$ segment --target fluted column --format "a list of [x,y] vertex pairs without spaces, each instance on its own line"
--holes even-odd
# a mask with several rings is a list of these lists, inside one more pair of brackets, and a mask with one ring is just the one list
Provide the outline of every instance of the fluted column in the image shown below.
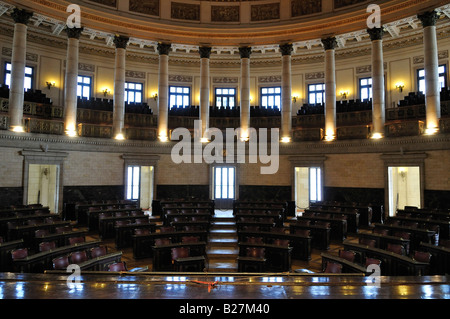
[[334,140],[336,137],[336,86],[335,63],[335,49],[337,46],[337,42],[335,36],[330,38],[322,39],[325,51],[325,140],[330,141]]
[[22,9],[15,8],[11,15],[15,23],[14,28],[14,33],[12,49],[11,66],[11,76],[9,104],[10,130],[18,132],[23,132],[23,115],[24,93],[24,87],[26,60],[27,34],[27,25],[30,19],[33,15],[33,13]]
[[285,44],[280,46],[282,54],[282,94],[281,99],[282,103],[281,108],[281,139],[283,142],[287,142],[291,141],[292,117],[292,91],[291,58],[291,54],[293,50],[293,44]]
[[[209,129],[209,121],[210,99],[210,71],[209,62],[211,51],[211,47],[199,47],[200,59],[200,106],[200,118],[202,125],[202,133],[198,136],[204,137],[205,132]],[[203,141],[207,141],[205,139],[202,138]]]
[[239,49],[241,60],[241,87],[240,110],[240,124],[241,134],[240,138],[245,141],[249,139],[250,119],[250,63],[251,47],[241,47]]
[[419,14],[418,17],[422,23],[423,27],[424,51],[425,85],[426,115],[426,134],[433,134],[437,132],[439,128],[439,120],[441,115],[440,106],[440,96],[439,75],[438,66],[439,68],[437,39],[436,32],[436,22],[438,18],[436,11],[431,11],[423,14]]
[[116,48],[115,60],[114,91],[114,100],[113,123],[113,134],[114,138],[119,139],[125,139],[124,129],[125,109],[125,90],[126,68],[126,49],[130,38],[123,36],[115,36],[114,41]]
[[168,121],[169,99],[169,72],[168,67],[169,57],[169,53],[171,46],[170,44],[159,43],[157,48],[159,55],[159,76],[158,99],[158,136],[159,140],[164,142],[169,139],[168,132]]
[[77,136],[76,126],[77,128],[77,95],[78,75],[79,53],[79,39],[83,28],[65,28],[68,36],[68,41],[66,65],[65,81],[65,85],[64,89],[65,93],[65,131],[68,136]]
[[373,129],[372,138],[381,138],[384,136],[385,128],[385,87],[384,70],[383,47],[383,43],[382,39],[384,33],[383,28],[374,28],[366,30],[370,36],[372,44],[372,107]]

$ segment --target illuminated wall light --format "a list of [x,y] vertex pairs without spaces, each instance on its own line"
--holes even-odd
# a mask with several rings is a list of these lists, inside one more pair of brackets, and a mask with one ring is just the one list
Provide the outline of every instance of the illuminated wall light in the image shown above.
[[204,137],[200,139],[200,142],[203,143],[208,143],[211,141],[207,138]]
[[382,139],[383,137],[384,136],[380,133],[375,133],[370,137],[373,139]]
[[299,95],[293,95],[292,98],[293,103],[296,103],[297,101],[300,97]]
[[326,140],[324,141],[330,142],[335,140],[335,136],[333,135],[326,135],[324,139]]
[[123,134],[121,133],[120,133],[116,135],[115,139],[118,140],[125,140],[125,138]]
[[158,97],[158,94],[156,93],[155,92],[152,96],[152,98],[155,100],[153,101],[157,101]]
[[343,91],[345,90],[341,91],[340,90],[340,94],[343,100],[346,100],[349,95],[349,91]]
[[158,138],[161,142],[168,142],[168,138],[167,135],[159,135]]
[[433,135],[438,133],[439,129],[437,127],[433,127],[431,128],[427,128],[425,131],[425,135]]
[[102,93],[104,94],[104,98],[105,97],[109,94],[111,93],[110,89],[106,88],[102,90]]
[[403,90],[405,86],[406,85],[402,82],[398,82],[397,84],[396,82],[396,89],[400,90],[399,91],[399,92],[403,92]]
[[12,131],[16,133],[22,133],[26,131],[24,130],[23,126],[15,126],[11,128],[11,132]]
[[49,81],[47,82],[46,83],[47,87],[50,91],[51,88],[56,86],[56,83],[53,81]]
[[290,143],[291,142],[291,138],[289,137],[282,137],[281,140],[282,143]]
[[67,130],[66,133],[67,136],[72,137],[76,137],[77,135],[77,134],[76,130]]

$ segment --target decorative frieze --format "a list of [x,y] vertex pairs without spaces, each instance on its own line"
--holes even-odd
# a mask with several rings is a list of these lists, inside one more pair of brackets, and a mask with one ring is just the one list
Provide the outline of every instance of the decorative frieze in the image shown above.
[[136,12],[149,15],[158,16],[159,16],[160,0],[129,0],[129,11]]
[[325,77],[325,73],[323,72],[313,72],[311,73],[306,73],[305,75],[305,79],[308,80],[324,79]]
[[133,71],[127,70],[126,72],[126,76],[127,78],[144,79],[146,78],[146,74],[145,72],[137,71]]
[[293,17],[297,17],[316,13],[320,13],[322,10],[322,0],[292,0],[291,3],[291,16]]
[[240,7],[238,6],[211,6],[211,21],[214,22],[239,22],[240,20]]
[[239,78],[237,77],[213,77],[213,83],[218,84],[234,84],[239,83]]
[[281,82],[282,79],[280,74],[280,76],[262,76],[258,78],[258,81],[261,83],[276,83]]
[[173,19],[177,19],[195,21],[200,21],[200,6],[201,5],[184,3],[172,2],[171,5],[171,18]]
[[[26,56],[26,60],[32,62],[38,62],[38,56],[37,54],[29,53],[27,51]],[[12,48],[4,47],[2,49],[2,55],[10,57],[12,56]]]
[[251,8],[251,21],[263,21],[280,19],[280,3],[273,3],[269,4],[257,5],[252,5]]
[[173,82],[177,82],[192,83],[193,79],[193,77],[192,76],[178,75],[169,75],[169,81]]
[[[445,51],[440,51],[438,54],[438,59],[448,59],[449,55],[449,54],[448,50],[443,50]],[[413,64],[423,64],[424,62],[424,57],[423,55],[421,56],[417,56],[413,57]]]

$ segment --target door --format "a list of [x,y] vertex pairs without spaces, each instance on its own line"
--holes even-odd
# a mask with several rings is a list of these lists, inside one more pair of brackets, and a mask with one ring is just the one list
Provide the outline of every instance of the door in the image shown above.
[[45,207],[49,207],[51,213],[59,214],[59,176],[60,174],[58,165],[36,164],[30,164],[29,167],[28,182],[27,203],[28,205],[35,204],[41,204]]
[[236,197],[236,168],[233,166],[214,166],[213,169],[213,197],[215,201],[215,207],[218,209],[233,209],[233,202]]
[[307,208],[309,208],[311,202],[322,201],[322,171],[320,167],[295,167],[295,195],[296,209],[297,213],[302,212]]
[[420,166],[399,167],[393,166],[388,168],[389,204],[389,216],[395,216],[397,209],[403,209],[407,206],[421,207],[421,191],[420,170]]

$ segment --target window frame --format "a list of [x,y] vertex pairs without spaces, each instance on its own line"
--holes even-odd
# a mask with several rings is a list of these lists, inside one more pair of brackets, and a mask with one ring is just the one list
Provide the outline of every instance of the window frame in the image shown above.
[[[183,104],[183,108],[186,108],[191,106],[191,98],[192,90],[191,86],[173,85],[169,85],[169,109],[172,109],[173,107],[171,104],[172,97],[173,95],[178,96],[182,96]],[[188,93],[180,92],[171,92],[172,87],[173,88],[180,88],[184,90],[184,89],[188,89]],[[185,97],[189,98],[188,99],[188,105],[184,105]],[[174,105],[177,107],[180,105]]]
[[[373,78],[370,76],[365,76],[367,77],[362,77],[358,79],[359,92],[359,96],[362,102],[363,101],[367,99],[363,99],[363,90],[368,90],[367,94],[368,96],[367,100],[370,101],[372,98],[373,100]],[[364,80],[366,80],[370,81],[370,84],[364,85],[363,86],[361,82]]]
[[[216,165],[212,167],[212,173],[213,177],[212,182],[212,196],[214,200],[235,200],[237,196],[237,167],[230,165]],[[223,170],[225,169],[227,170],[227,182],[231,181],[230,180],[229,175],[231,168],[233,171],[233,180],[232,178],[233,185],[221,183],[224,176]],[[218,178],[217,177],[217,170],[220,169],[221,171],[220,184],[217,183]],[[223,197],[223,191],[226,186],[227,198]],[[220,190],[220,195],[218,198],[217,194],[218,186]],[[232,193],[232,197],[230,197],[229,193]]]
[[[310,96],[311,98],[311,94],[314,94],[315,96],[315,101],[317,101],[317,96],[318,94],[322,94],[322,103],[319,104],[324,105],[325,103],[325,83],[323,82],[319,82],[321,83],[311,83],[307,84],[307,93],[308,91],[307,101],[308,105],[316,105],[320,103],[310,103],[311,101]],[[312,85],[313,86],[317,86],[318,85],[322,85],[324,89],[320,90],[311,90]]]
[[[424,91],[421,91],[420,88],[420,82],[423,80],[425,83],[425,68],[423,67],[421,68],[417,68],[416,71],[416,78],[417,92],[421,92],[424,94],[425,94],[425,89],[424,87]],[[438,68],[444,67],[444,72],[440,73],[439,74],[439,78],[443,77],[444,81],[444,87],[447,87],[448,80],[447,77],[448,68],[446,63],[443,63],[438,65]],[[424,75],[422,76],[421,76],[418,74],[422,71],[424,71]],[[442,90],[442,86],[441,88],[440,92]]]
[[[125,84],[125,103],[131,104],[129,103],[142,104],[144,101],[144,84],[140,82],[126,81]],[[128,87],[131,84],[136,85],[140,85],[141,87],[141,89],[140,90],[136,89],[137,88],[132,89]],[[140,102],[136,102],[136,94],[140,92],[141,96]],[[132,94],[134,98],[134,102],[129,102],[128,99],[130,93],[132,93]]]
[[[85,75],[79,74],[77,77],[77,98],[81,98],[82,99],[84,98],[83,94],[84,90],[84,87],[89,87],[89,97],[87,97],[87,100],[90,100],[92,96],[93,88],[93,77],[89,75]],[[86,83],[84,83],[84,78],[89,78],[90,80],[90,82],[88,86]],[[81,86],[81,90],[82,94],[80,97],[78,94],[78,87]],[[83,80],[80,84],[79,78],[81,77]]]
[[[30,88],[28,89],[25,88],[25,81],[24,84],[24,88],[26,91],[31,90],[29,91],[33,91],[34,86],[35,68],[34,66],[30,65],[25,65],[25,68],[30,68],[32,71],[30,76],[27,76],[26,72],[24,78],[30,78]],[[12,63],[8,61],[5,61],[4,64],[4,70],[3,68],[4,74],[3,81],[4,85],[9,87],[10,89],[10,85],[11,84],[7,85],[7,79],[8,73],[10,76],[10,82],[11,80],[11,71],[13,70],[8,70],[8,64],[11,65],[11,69],[12,67]]]
[[[232,108],[236,108],[237,94],[237,88],[233,87],[215,87],[214,90],[214,103],[215,107],[220,108],[224,108],[228,107]],[[234,90],[234,94],[222,94],[224,93],[219,94],[218,95],[217,90]],[[226,106],[224,106],[223,99],[224,98],[228,98],[228,102]],[[218,98],[221,98],[222,104],[221,102],[221,107],[217,105]],[[233,106],[230,106],[230,98],[234,99],[233,100]]]
[[[274,97],[274,102],[273,109],[276,109],[281,110],[282,104],[281,97],[282,91],[282,87],[280,86],[263,86],[265,87],[260,87],[260,107],[263,108],[270,109],[269,104],[268,102],[266,107],[263,102],[265,96],[269,99],[270,97]],[[275,92],[276,93],[263,93],[263,90],[267,90],[273,89],[275,90],[279,89],[279,93]],[[277,107],[276,103],[276,99],[278,96],[279,101],[279,105]]]

